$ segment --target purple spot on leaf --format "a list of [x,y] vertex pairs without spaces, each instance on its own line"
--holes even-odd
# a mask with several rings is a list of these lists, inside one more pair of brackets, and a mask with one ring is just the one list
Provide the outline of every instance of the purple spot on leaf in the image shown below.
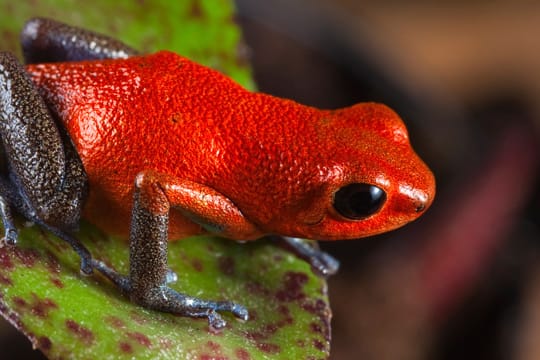
[[129,338],[133,339],[135,341],[141,345],[147,347],[147,348],[151,346],[151,340],[145,335],[139,332],[128,332],[127,334]]
[[70,319],[69,319],[65,321],[66,328],[72,333],[87,346],[92,344],[94,340],[94,334],[87,328]]
[[126,342],[119,342],[119,349],[124,353],[130,354],[133,353],[133,349],[132,345]]
[[254,331],[250,331],[245,333],[246,338],[250,339],[251,340],[259,341],[265,339],[266,339],[266,335],[261,332]]
[[219,344],[212,341],[207,341],[206,345],[211,351],[216,352],[220,351],[221,350],[221,346]]
[[284,276],[283,282],[283,286],[281,290],[277,291],[276,296],[277,300],[282,302],[286,302],[304,299],[306,296],[303,291],[303,287],[308,281],[308,277],[305,273],[295,272],[287,272]]
[[191,263],[195,271],[200,272],[202,272],[204,268],[202,261],[199,259],[195,258],[191,260]]
[[320,299],[318,299],[314,302],[307,302],[302,304],[302,308],[306,311],[313,314],[318,314],[320,315],[327,311],[326,309],[326,305],[324,301]]
[[34,293],[31,294],[32,300],[28,301],[20,297],[13,297],[12,299],[14,306],[20,312],[26,311],[30,311],[32,315],[42,318],[46,318],[51,310],[58,308],[57,304],[52,300],[48,298],[41,299]]
[[221,272],[226,275],[229,276],[233,276],[235,272],[235,262],[233,258],[229,256],[223,256],[218,259],[218,266]]
[[238,359],[239,360],[251,360],[251,358],[250,354],[247,350],[239,348],[240,349],[236,349],[235,354]]
[[192,18],[198,19],[199,18],[203,18],[204,16],[204,12],[202,8],[201,9],[201,4],[197,1],[193,1],[189,9],[189,17]]
[[245,334],[246,338],[256,341],[259,341],[268,339],[272,336],[279,330],[280,326],[275,324],[265,324],[267,325],[263,326],[262,331],[254,331],[246,332]]
[[13,285],[11,278],[8,277],[2,274],[0,274],[0,284],[4,285],[5,286],[9,286]]
[[57,258],[56,259],[55,255],[50,252],[47,253],[46,264],[47,268],[51,273],[55,274],[59,274],[61,270],[61,268]]
[[324,351],[325,350],[325,346],[321,341],[317,340],[313,340],[313,346],[317,349],[321,351]]
[[58,308],[58,306],[53,300],[46,298],[42,300],[39,300],[35,294],[32,294],[34,302],[31,305],[31,310],[33,314],[39,317],[44,318],[48,316],[50,311]]
[[107,316],[105,319],[105,321],[115,328],[120,329],[125,328],[125,324],[123,320],[115,316]]
[[34,249],[23,249],[19,247],[14,247],[13,251],[15,255],[24,266],[29,268],[34,266],[39,257],[40,256],[38,251]]
[[310,325],[311,331],[317,333],[321,333],[322,331],[320,324],[313,322]]
[[258,349],[262,351],[263,352],[271,354],[276,354],[282,351],[279,345],[271,343],[257,343],[256,345]]
[[46,352],[50,350],[52,346],[52,342],[51,341],[48,337],[44,336],[40,336],[37,340],[37,347],[44,352]]
[[318,316],[321,321],[319,326],[315,326],[313,322],[310,326],[312,331],[316,331],[322,334],[327,341],[330,341],[330,325],[329,321],[330,317],[329,310],[325,303],[322,299],[318,299],[313,302],[305,302],[300,305],[306,311],[310,313]]
[[12,270],[14,266],[12,261],[8,253],[9,249],[7,248],[2,248],[4,249],[0,249],[0,268],[7,270]]
[[50,277],[50,280],[53,285],[58,288],[63,288],[64,286],[63,282],[58,278],[54,277]]

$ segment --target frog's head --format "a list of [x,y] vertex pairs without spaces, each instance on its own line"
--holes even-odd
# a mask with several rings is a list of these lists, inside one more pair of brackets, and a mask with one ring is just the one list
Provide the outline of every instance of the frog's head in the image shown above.
[[284,221],[280,223],[291,225],[281,231],[295,236],[321,240],[352,239],[373,235],[398,228],[419,217],[431,204],[435,195],[435,180],[431,171],[418,156],[410,145],[407,130],[398,115],[386,106],[372,103],[363,103],[347,108],[328,112],[328,118],[321,119],[316,126],[315,132],[320,146],[320,155],[312,154],[316,159],[309,171],[313,174],[309,194],[298,202],[298,207],[288,214],[284,211],[285,215],[295,219],[294,223]]

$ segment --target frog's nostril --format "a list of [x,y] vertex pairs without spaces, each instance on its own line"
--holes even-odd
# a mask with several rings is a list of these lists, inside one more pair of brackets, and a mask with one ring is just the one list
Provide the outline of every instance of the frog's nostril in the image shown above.
[[405,197],[407,204],[405,212],[415,211],[416,213],[420,213],[426,210],[429,206],[432,200],[432,196],[430,192],[427,192],[413,187],[409,185],[401,185],[400,188],[400,193]]
[[424,211],[426,208],[426,203],[424,202],[420,203],[417,203],[415,209],[416,212],[418,213]]
[[420,213],[426,210],[430,205],[433,200],[434,191],[417,191],[413,193],[412,199],[413,205],[416,213]]

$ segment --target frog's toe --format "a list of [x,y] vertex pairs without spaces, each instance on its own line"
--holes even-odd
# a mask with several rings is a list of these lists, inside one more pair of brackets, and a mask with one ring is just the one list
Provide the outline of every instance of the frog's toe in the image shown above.
[[249,313],[247,309],[243,306],[239,304],[229,301],[220,301],[216,302],[209,302],[209,305],[217,311],[221,311],[228,312],[232,313],[234,316],[240,320],[247,321],[249,318]]
[[225,327],[227,323],[226,322],[216,311],[209,311],[208,316],[208,323],[211,330],[219,331]]
[[322,251],[318,251],[315,256],[314,256],[309,259],[313,272],[318,275],[322,277],[328,277],[337,273],[339,269],[340,264],[338,260],[329,254]]
[[12,246],[16,245],[18,238],[18,232],[16,228],[10,228],[6,227],[4,235],[4,237],[0,239],[0,244],[4,245]]
[[244,307],[238,304],[232,303],[233,305],[231,311],[235,317],[236,316],[239,319],[245,321],[247,321],[249,318],[249,314],[248,310]]
[[81,258],[80,271],[81,274],[85,276],[89,276],[93,274],[93,268],[91,258]]

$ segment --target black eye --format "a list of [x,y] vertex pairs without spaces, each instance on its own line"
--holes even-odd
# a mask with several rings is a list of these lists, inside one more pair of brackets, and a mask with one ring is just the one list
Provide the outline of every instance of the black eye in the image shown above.
[[357,220],[367,217],[377,212],[385,202],[386,198],[386,193],[380,188],[374,185],[359,183],[354,183],[343,187],[335,193],[333,206],[337,212],[348,219]]

